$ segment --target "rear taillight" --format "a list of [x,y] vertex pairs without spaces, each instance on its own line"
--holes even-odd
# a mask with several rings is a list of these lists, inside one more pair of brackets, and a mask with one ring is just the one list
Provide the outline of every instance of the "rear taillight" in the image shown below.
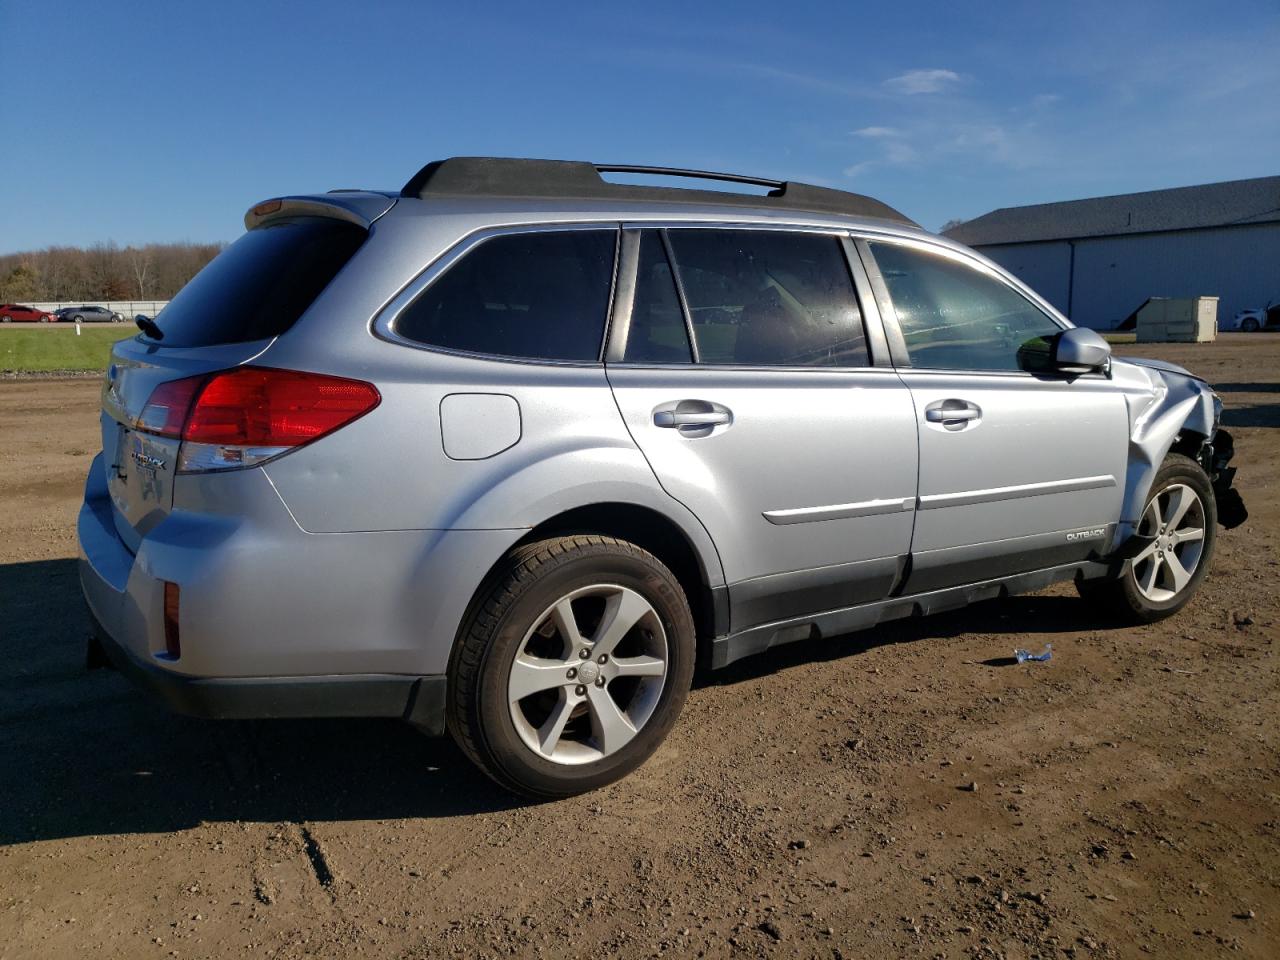
[[182,473],[250,466],[311,442],[347,424],[375,408],[382,398],[374,386],[366,382],[320,374],[258,367],[243,367],[215,374],[167,382],[156,387],[136,423],[137,429],[183,440],[178,467]]
[[162,383],[153,390],[135,425],[137,429],[165,437],[180,438],[192,403],[197,393],[206,381],[208,377],[200,376]]

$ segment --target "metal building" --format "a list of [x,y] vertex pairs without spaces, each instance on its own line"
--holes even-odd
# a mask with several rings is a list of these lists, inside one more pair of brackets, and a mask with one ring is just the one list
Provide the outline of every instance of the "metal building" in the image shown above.
[[947,235],[982,252],[1028,283],[1078,324],[1099,329],[1115,328],[1150,297],[1219,296],[1219,323],[1229,321],[1240,310],[1280,300],[1280,176],[1276,176],[1098,198],[998,209],[946,231]]

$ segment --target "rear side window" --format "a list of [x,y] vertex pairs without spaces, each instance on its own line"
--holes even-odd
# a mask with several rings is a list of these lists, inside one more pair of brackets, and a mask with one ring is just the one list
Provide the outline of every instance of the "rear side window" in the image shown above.
[[678,229],[667,232],[690,314],[699,362],[706,364],[806,366],[865,366],[869,363],[860,310],[839,239],[827,235],[775,231]]
[[196,275],[155,318],[164,335],[162,346],[194,347],[254,341],[273,337],[288,331],[367,238],[366,230],[352,223],[324,218],[302,218],[256,228],[240,237]]
[[590,362],[599,360],[613,278],[616,230],[553,231],[504,235],[486,240],[455,263],[398,316],[393,329],[398,335],[430,346],[513,358]]

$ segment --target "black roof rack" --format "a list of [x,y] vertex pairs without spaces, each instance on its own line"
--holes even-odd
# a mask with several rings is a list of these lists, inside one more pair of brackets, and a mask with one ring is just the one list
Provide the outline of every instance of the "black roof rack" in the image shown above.
[[[673,168],[550,160],[472,157],[460,157],[431,162],[422,168],[402,189],[402,197],[467,196],[658,201],[710,203],[848,215],[889,220],[913,226],[918,225],[892,207],[867,196],[809,184],[722,173]],[[601,173],[643,174],[744,184],[768,188],[768,195],[756,196],[716,191],[610,183],[602,178]]]

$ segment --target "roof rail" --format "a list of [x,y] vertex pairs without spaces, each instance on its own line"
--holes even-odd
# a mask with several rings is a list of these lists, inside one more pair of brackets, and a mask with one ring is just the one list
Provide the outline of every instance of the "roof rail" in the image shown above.
[[[425,198],[441,196],[501,197],[659,201],[709,203],[848,215],[889,220],[913,226],[918,225],[892,207],[867,196],[809,184],[722,173],[674,168],[567,161],[503,158],[457,157],[428,163],[402,189],[401,196]],[[603,180],[602,173],[639,174],[744,184],[768,188],[767,196],[754,196],[720,191],[619,184]]]

